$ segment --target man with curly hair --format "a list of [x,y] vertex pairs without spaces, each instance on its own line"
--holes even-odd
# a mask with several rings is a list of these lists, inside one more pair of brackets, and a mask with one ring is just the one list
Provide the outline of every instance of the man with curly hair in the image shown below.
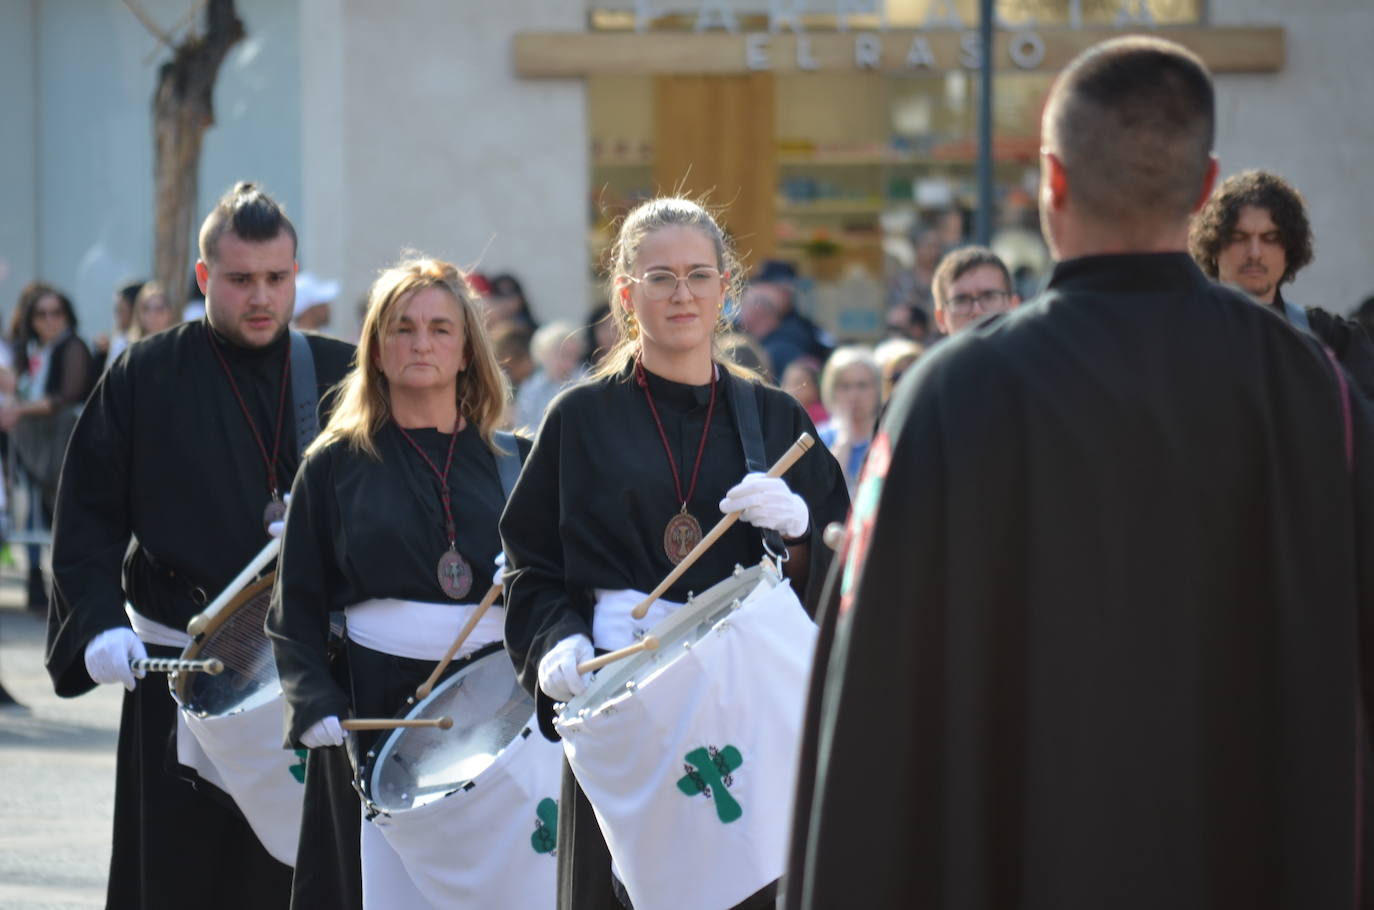
[[1312,335],[1334,350],[1366,396],[1374,397],[1374,344],[1359,324],[1316,308],[1302,308],[1284,299],[1281,289],[1314,259],[1313,236],[1303,198],[1295,187],[1278,175],[1262,170],[1248,170],[1223,180],[1191,223],[1188,250],[1208,277],[1240,288],[1260,303],[1270,307],[1297,328]]

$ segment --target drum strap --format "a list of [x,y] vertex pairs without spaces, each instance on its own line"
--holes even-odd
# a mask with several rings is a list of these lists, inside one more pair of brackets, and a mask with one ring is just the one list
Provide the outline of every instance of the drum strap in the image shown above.
[[[731,375],[726,371],[721,371],[728,385],[733,413],[748,472],[766,473],[769,469],[764,448],[764,442],[757,402],[752,383]],[[786,554],[786,548],[779,533],[772,530],[762,530],[765,546],[773,554]]]
[[292,394],[295,408],[297,453],[300,457],[319,431],[318,414],[318,389],[314,361],[307,337],[299,331],[290,330],[291,351],[291,368]]
[[503,500],[508,500],[512,490],[520,473],[521,467],[518,444],[514,433],[499,430],[494,433],[495,440],[501,451],[495,455],[498,472],[503,492]]

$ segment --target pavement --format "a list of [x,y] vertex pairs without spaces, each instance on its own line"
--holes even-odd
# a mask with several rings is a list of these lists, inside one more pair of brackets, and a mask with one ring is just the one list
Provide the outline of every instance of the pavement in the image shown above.
[[103,907],[111,838],[116,746],[122,688],[106,685],[76,699],[58,699],[43,667],[44,618],[22,608],[23,587],[6,578],[0,586],[0,682],[27,710],[0,707],[0,908],[12,910],[60,910]]

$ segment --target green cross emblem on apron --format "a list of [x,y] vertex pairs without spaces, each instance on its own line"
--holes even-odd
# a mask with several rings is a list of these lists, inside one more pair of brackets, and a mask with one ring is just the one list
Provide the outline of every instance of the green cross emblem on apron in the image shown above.
[[290,774],[300,783],[303,785],[306,773],[306,761],[309,750],[303,749],[294,750],[297,757],[297,763],[289,767]]
[[688,797],[702,794],[713,801],[720,821],[727,824],[742,817],[743,809],[727,788],[733,783],[732,773],[742,765],[742,755],[734,745],[728,745],[719,751],[714,747],[699,747],[686,754],[684,767],[686,774],[676,782],[679,790]]
[[531,836],[531,846],[537,854],[551,854],[556,850],[557,840],[558,808],[557,802],[551,798],[545,798],[537,805],[536,812],[535,830]]

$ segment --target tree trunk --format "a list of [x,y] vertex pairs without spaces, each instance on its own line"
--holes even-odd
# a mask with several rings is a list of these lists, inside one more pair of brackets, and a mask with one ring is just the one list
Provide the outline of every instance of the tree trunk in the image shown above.
[[153,100],[155,156],[155,227],[154,276],[163,284],[171,308],[180,315],[188,296],[191,247],[198,192],[198,171],[203,135],[213,123],[213,91],[219,68],[230,49],[246,35],[243,24],[235,13],[234,0],[209,0],[206,11],[206,27],[204,35],[192,34],[174,48],[173,59],[162,66]]

